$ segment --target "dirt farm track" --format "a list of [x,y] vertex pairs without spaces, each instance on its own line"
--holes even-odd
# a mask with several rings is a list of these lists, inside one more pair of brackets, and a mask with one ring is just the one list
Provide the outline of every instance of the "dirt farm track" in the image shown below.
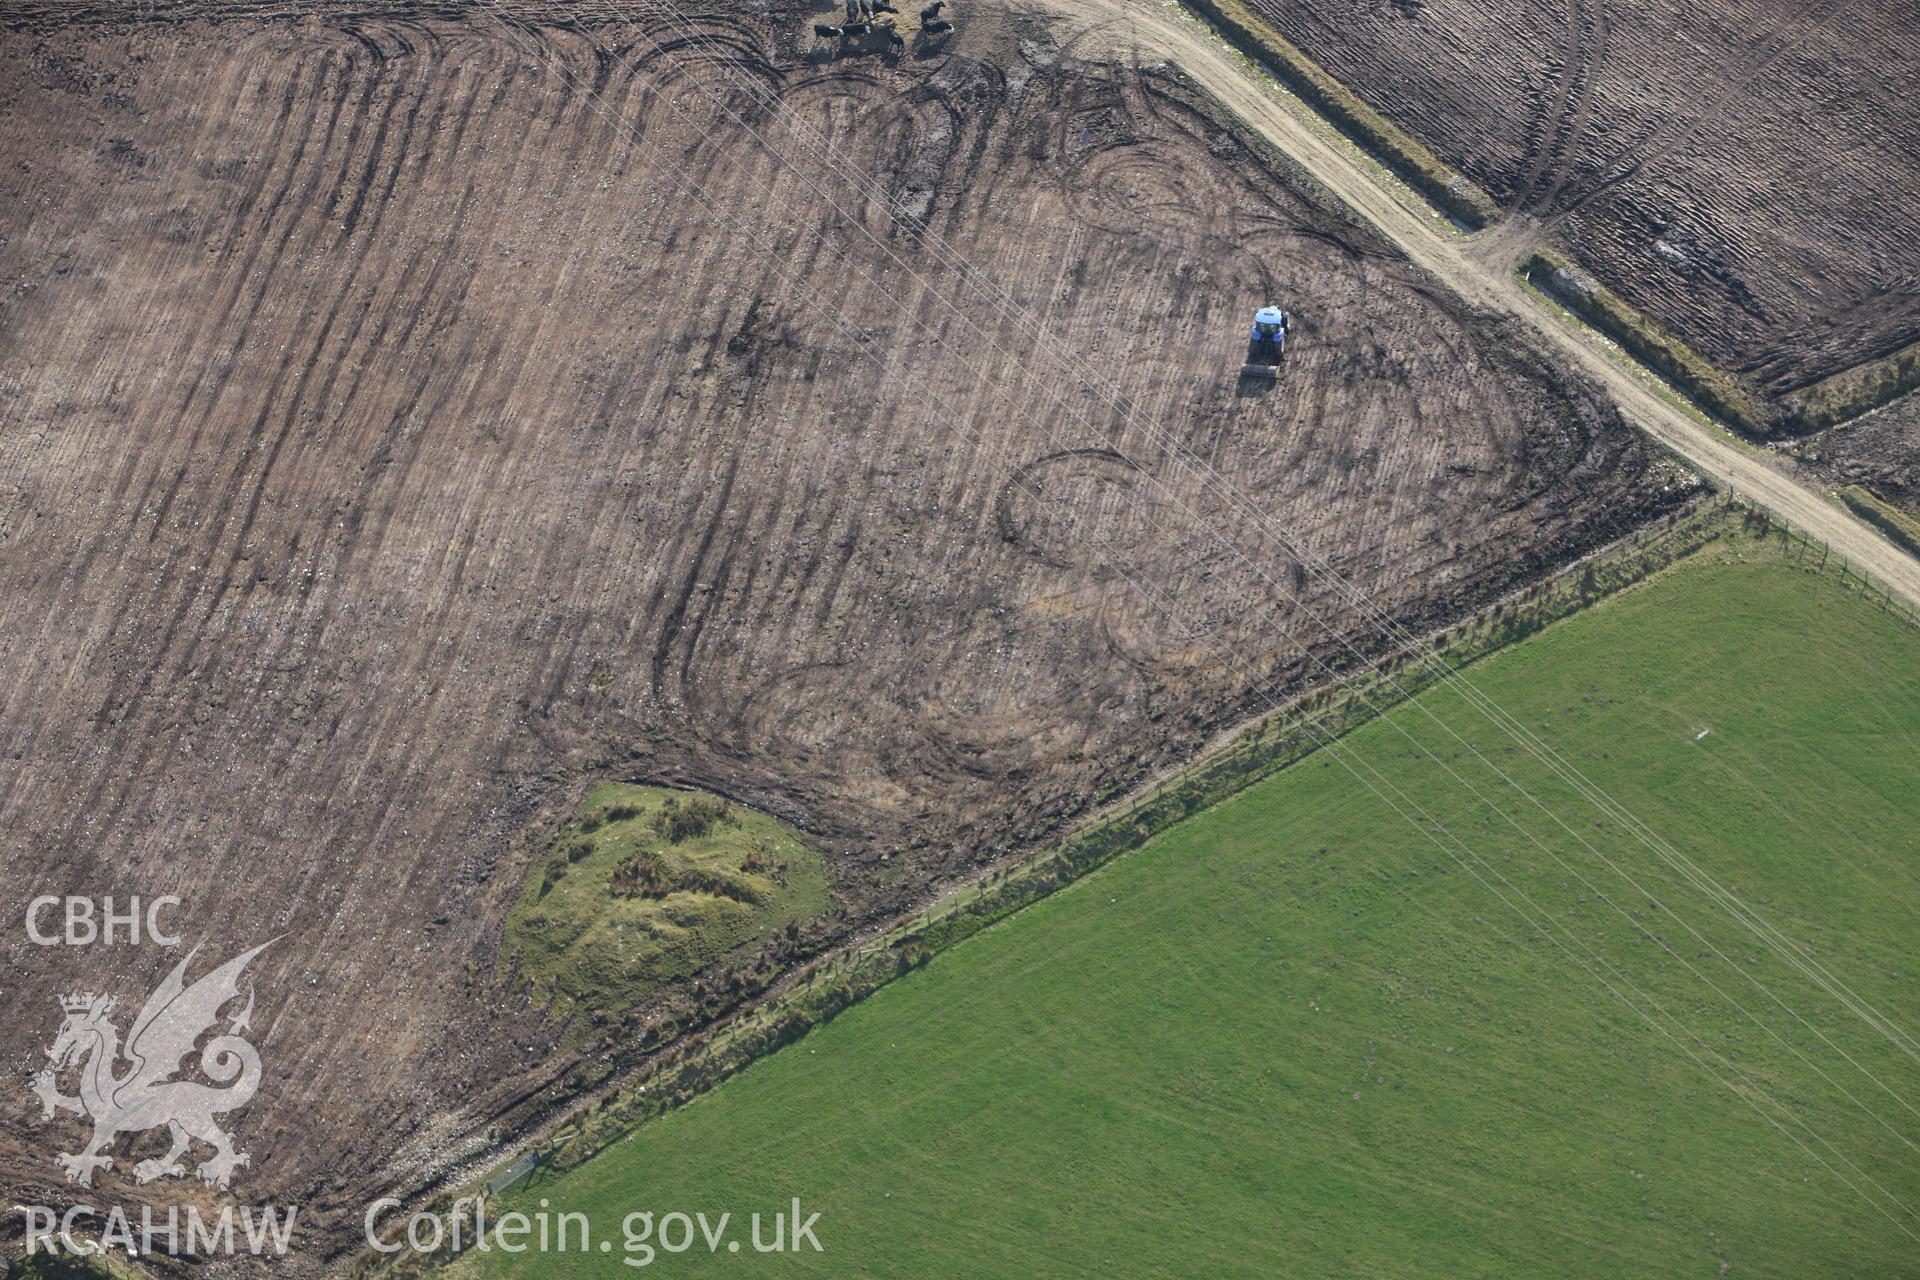
[[[500,924],[534,857],[527,831],[604,776],[702,785],[777,814],[821,841],[840,905],[822,942],[1052,830],[1340,655],[1322,619],[1372,646],[1267,529],[1216,503],[1170,450],[1191,450],[1409,626],[1446,621],[1662,511],[1685,491],[1682,473],[1508,327],[1477,315],[1270,154],[1233,133],[1182,78],[1118,65],[1066,28],[980,3],[957,40],[901,57],[811,55],[811,8],[744,4],[673,27],[493,6],[280,8],[0,5],[0,814],[9,915],[35,894],[178,893],[189,937],[223,957],[279,935],[258,963],[263,1089],[243,1121],[249,1198],[301,1202],[316,1222],[346,1223],[393,1166],[477,1125],[567,1063],[568,1049],[499,965]],[[0,1003],[9,1081],[33,1069],[67,990],[144,993],[174,956],[26,947],[10,925]],[[77,1136],[16,1088],[0,1094],[0,1175],[24,1197],[68,1194],[50,1157]],[[1272,390],[1236,386],[1246,311],[1272,297],[1295,308],[1297,349]],[[124,1153],[95,1199],[204,1195],[196,1186],[135,1187]],[[1078,369],[1116,382],[1135,412],[1076,379]],[[1037,341],[992,289],[1045,327]]]

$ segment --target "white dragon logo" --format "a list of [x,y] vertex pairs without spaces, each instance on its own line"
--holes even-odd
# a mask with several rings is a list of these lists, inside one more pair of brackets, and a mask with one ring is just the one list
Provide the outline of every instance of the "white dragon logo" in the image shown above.
[[[226,1190],[236,1169],[250,1163],[249,1157],[235,1149],[233,1137],[214,1124],[214,1116],[244,1107],[256,1094],[261,1075],[259,1053],[239,1033],[249,1029],[254,997],[249,986],[246,1005],[200,1052],[201,1071],[223,1088],[172,1079],[205,1031],[213,1027],[223,1006],[239,995],[240,974],[270,940],[186,986],[182,978],[198,947],[177,965],[146,1001],[133,1023],[124,1052],[110,1015],[118,999],[92,994],[61,996],[66,1017],[47,1056],[53,1065],[34,1074],[30,1082],[49,1120],[58,1109],[85,1115],[95,1123],[91,1140],[81,1154],[58,1154],[57,1160],[71,1182],[90,1187],[95,1170],[112,1168],[112,1157],[102,1154],[120,1133],[167,1126],[173,1143],[164,1157],[139,1161],[133,1172],[139,1184],[186,1173],[180,1161],[195,1139],[216,1149],[214,1155],[197,1166],[196,1175],[210,1186]],[[59,1092],[58,1074],[80,1062],[79,1096]],[[129,1065],[123,1073],[115,1074],[123,1055]]]

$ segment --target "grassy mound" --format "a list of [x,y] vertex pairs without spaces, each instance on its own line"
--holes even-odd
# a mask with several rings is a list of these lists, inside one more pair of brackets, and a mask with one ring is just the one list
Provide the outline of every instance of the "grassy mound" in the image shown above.
[[139,1274],[115,1258],[78,1255],[62,1251],[50,1252],[37,1250],[32,1254],[13,1259],[3,1274],[10,1280],[122,1280]]
[[506,924],[503,949],[540,991],[592,1009],[619,1010],[635,1005],[669,982],[697,972],[735,948],[825,909],[828,890],[818,854],[772,818],[708,795],[624,784],[603,784],[588,794],[579,819],[565,830],[535,871]]
[[[797,1195],[819,1220],[823,1254],[662,1256],[676,1274],[993,1276],[1908,1275],[1911,1241],[1821,1166],[1844,1156],[1900,1202],[1920,1202],[1920,1165],[1836,1085],[1906,1134],[1912,1122],[1861,1070],[1906,1098],[1920,1091],[1920,1072],[1638,844],[1536,773],[1438,690],[1160,836],[1141,850],[952,949],[701,1099],[515,1200],[586,1212],[615,1248],[624,1212],[765,1212]],[[1911,1029],[1920,993],[1910,942],[1920,924],[1920,803],[1910,782],[1920,735],[1920,635],[1836,582],[1749,540],[1725,544],[1474,667],[1473,680],[1865,998]],[[1636,892],[1566,833],[1541,832],[1561,864],[1508,829],[1503,814],[1541,830],[1540,814],[1511,799],[1489,808],[1412,751],[1400,729],[1435,745],[1428,709],[1479,743],[1640,884]],[[1548,943],[1341,766],[1364,758],[1582,942],[1578,959]],[[1658,1002],[1690,1050],[1792,1110],[1777,1129],[1602,988],[1581,959]],[[460,1274],[608,1275],[604,1254],[466,1256]],[[1778,1043],[1707,985],[1701,974],[1781,1033]],[[1799,1011],[1795,1024],[1746,980],[1750,975]],[[1674,908],[1703,938],[1651,908],[1647,894]]]

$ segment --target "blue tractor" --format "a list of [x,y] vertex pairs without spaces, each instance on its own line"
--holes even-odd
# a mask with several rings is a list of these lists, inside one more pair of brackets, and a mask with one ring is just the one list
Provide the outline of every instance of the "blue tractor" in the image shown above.
[[1284,355],[1288,324],[1287,314],[1282,308],[1270,305],[1259,308],[1255,314],[1250,336],[1247,361],[1242,367],[1240,376],[1271,379],[1277,376],[1279,365]]

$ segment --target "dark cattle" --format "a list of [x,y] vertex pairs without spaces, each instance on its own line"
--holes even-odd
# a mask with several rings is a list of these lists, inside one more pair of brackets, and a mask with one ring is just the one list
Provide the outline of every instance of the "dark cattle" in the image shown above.
[[951,31],[953,27],[953,22],[935,19],[927,22],[922,26],[922,31],[931,34],[939,34]]
[[896,32],[889,30],[887,33],[888,44],[895,49],[902,47],[905,43],[905,39]]
[[839,27],[815,23],[813,27],[813,31],[816,37],[832,39],[840,38],[845,32]]
[[850,22],[856,22],[862,17],[859,6],[859,0],[845,0],[845,21]]
[[924,21],[931,20],[937,17],[940,11],[944,6],[946,0],[934,0],[934,2],[924,7],[920,12],[919,16]]
[[858,0],[858,4],[860,9],[860,16],[864,19],[871,20],[874,16],[874,10],[872,0]]
[[860,23],[851,23],[844,25],[841,29],[842,34],[847,38],[863,37],[871,33],[873,29],[872,24],[862,22]]
[[900,10],[886,0],[873,0],[873,10],[876,16],[880,14],[899,14]]

